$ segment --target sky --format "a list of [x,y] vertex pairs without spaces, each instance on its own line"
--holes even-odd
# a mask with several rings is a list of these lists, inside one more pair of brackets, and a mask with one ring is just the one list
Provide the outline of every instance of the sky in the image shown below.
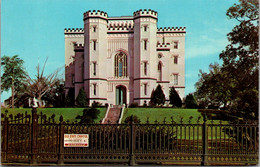
[[[17,55],[25,61],[24,65],[30,76],[36,75],[36,66],[39,62],[41,67],[48,56],[48,60],[46,66],[45,75],[49,74],[58,68],[65,67],[65,55],[64,28],[83,28],[83,13],[89,10],[101,10],[107,12],[109,16],[132,16],[135,11],[141,9],[151,9],[158,12],[158,27],[186,27],[185,62],[185,95],[195,91],[194,85],[199,79],[199,70],[208,71],[209,64],[216,62],[221,63],[218,56],[228,43],[227,35],[237,23],[235,20],[230,20],[226,15],[227,9],[235,3],[238,3],[238,0],[50,0],[2,0],[1,5],[1,56],[10,56]],[[1,103],[11,95],[10,91],[1,93]],[[60,78],[64,78],[64,71],[60,74]]]

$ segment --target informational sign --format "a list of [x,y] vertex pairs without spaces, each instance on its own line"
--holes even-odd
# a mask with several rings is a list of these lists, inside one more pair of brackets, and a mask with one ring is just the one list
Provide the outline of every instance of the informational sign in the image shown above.
[[89,135],[87,134],[64,134],[64,147],[88,147],[89,145]]

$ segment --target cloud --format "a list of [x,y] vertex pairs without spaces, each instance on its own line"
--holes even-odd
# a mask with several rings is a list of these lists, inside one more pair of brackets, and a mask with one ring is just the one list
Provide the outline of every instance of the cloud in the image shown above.
[[228,42],[227,39],[222,39],[218,38],[210,37],[206,35],[204,35],[200,37],[201,38],[197,40],[196,43],[191,44],[192,46],[186,48],[186,59],[188,59],[198,57],[205,57],[214,54],[220,54],[223,49],[224,51],[224,49]]

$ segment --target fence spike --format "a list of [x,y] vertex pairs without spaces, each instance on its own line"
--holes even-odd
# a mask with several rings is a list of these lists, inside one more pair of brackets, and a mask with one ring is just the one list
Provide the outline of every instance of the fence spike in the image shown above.
[[[102,120],[100,120],[99,123],[102,124]],[[77,120],[76,119],[76,121],[77,121]]]
[[222,120],[219,120],[219,124],[222,124]]
[[172,116],[171,119],[172,124],[174,124],[176,122],[172,119],[174,118]]
[[190,125],[193,118],[193,116],[190,116],[189,118],[189,122],[188,120],[189,123]]
[[149,124],[149,117],[147,117],[147,119],[146,123]]
[[163,123],[166,124],[166,117],[164,117],[164,119]]
[[201,123],[200,122],[201,116],[199,116],[197,120],[197,124]]
[[153,122],[156,124],[158,124],[158,121],[156,120]]
[[59,120],[61,124],[63,121],[63,116],[61,115]]
[[215,123],[214,122],[213,118],[211,121],[211,124]]
[[183,124],[183,117],[180,117],[180,123]]

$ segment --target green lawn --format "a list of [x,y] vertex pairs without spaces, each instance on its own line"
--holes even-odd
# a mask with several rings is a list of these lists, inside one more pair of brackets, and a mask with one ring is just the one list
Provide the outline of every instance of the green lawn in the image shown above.
[[[73,121],[77,120],[74,118],[78,115],[82,115],[82,110],[83,112],[84,108],[39,108],[38,107],[37,112],[39,115],[42,111],[42,113],[47,115],[48,117],[54,114],[56,115],[55,120],[57,122],[59,122],[59,118],[62,114],[64,120],[66,121],[68,120]],[[8,114],[12,114],[15,115],[19,113],[24,113],[27,111],[28,114],[31,114],[31,109],[29,108],[16,108],[14,109],[7,109],[8,110]],[[97,123],[104,118],[106,112],[106,108],[97,108],[100,110],[100,114],[99,114],[97,119],[96,120]],[[6,109],[2,109],[1,108],[1,113],[4,113]]]
[[[202,118],[201,114],[196,110],[198,109],[187,109],[165,108],[126,108],[124,113],[123,120],[124,121],[126,117],[133,115],[136,115],[141,121],[141,123],[146,123],[147,119],[148,116],[149,118],[149,122],[153,124],[156,119],[159,123],[163,123],[164,118],[166,118],[166,123],[171,123],[171,116],[175,122],[180,123],[180,118],[183,117],[183,123],[188,123],[190,115],[194,118],[190,122],[194,124],[197,123],[198,117],[201,116],[200,123],[202,123]],[[75,121],[75,117],[78,115],[82,115],[82,112],[84,108],[38,108],[36,113],[40,114],[40,112],[47,115],[48,117],[55,113],[56,116],[54,121],[59,122],[59,118],[62,114],[65,121],[66,120]],[[19,113],[24,113],[27,111],[28,114],[31,114],[31,109],[29,108],[16,108],[14,109],[6,109],[8,110],[8,114],[12,114],[15,115]],[[106,112],[106,108],[98,108],[100,111],[100,115],[99,113],[98,118],[95,122],[97,122],[97,123],[104,118]],[[5,109],[1,108],[1,113],[4,113]],[[214,123],[218,123],[220,121],[214,121]]]
[[[183,117],[183,123],[188,123],[189,117],[192,116],[193,118],[191,122],[192,123],[196,123],[199,116],[201,116],[201,114],[196,110],[198,109],[183,109],[165,108],[126,108],[125,111],[124,115],[123,120],[125,120],[125,118],[132,115],[136,115],[141,121],[141,123],[145,123],[147,121],[147,117],[149,117],[149,122],[152,123],[156,120],[161,123],[163,123],[164,118],[166,118],[166,123],[171,123],[171,117],[173,117],[173,120],[178,123],[180,122],[180,118]],[[202,122],[202,117],[201,120]]]
[[[183,122],[184,124],[188,124],[189,118],[191,115],[193,118],[191,121],[192,124],[196,124],[199,116],[200,117],[201,116],[200,122],[198,123],[202,124],[203,122],[201,114],[196,110],[198,109],[184,109],[164,108],[126,108],[125,111],[123,118],[123,123],[127,116],[136,115],[141,121],[141,123],[146,123],[147,119],[148,116],[149,118],[149,122],[153,124],[156,119],[159,123],[163,123],[164,118],[166,118],[166,123],[172,124],[171,123],[171,116],[175,122],[180,123],[180,118],[183,117]],[[82,115],[82,110],[83,112],[84,108],[38,108],[37,111],[38,114],[42,113],[47,115],[48,117],[55,113],[56,116],[54,121],[59,122],[59,118],[62,114],[65,121],[69,120],[71,121],[69,122],[77,120],[74,118],[78,115]],[[13,109],[8,109],[8,114],[11,114],[15,115],[19,113],[24,113],[27,111],[28,114],[31,114],[31,109],[29,108],[17,108]],[[95,121],[97,123],[104,118],[106,112],[106,108],[98,108],[100,111],[100,113]],[[186,131],[185,133],[182,129],[183,132],[181,136],[180,132],[180,129],[178,129],[178,138],[184,138],[185,134],[188,136],[189,135],[188,128],[184,130]],[[209,138],[211,138],[211,130],[209,127],[209,133]],[[218,136],[220,135],[215,136],[215,130],[213,133],[213,138],[219,137]],[[1,109],[1,113],[5,113],[5,109]],[[214,123],[219,123],[219,121],[214,119]],[[200,139],[201,137],[201,131],[200,129],[199,133]],[[227,122],[223,121],[223,125]],[[193,134],[191,134],[191,138],[193,138]],[[222,132],[221,136],[225,135]]]

